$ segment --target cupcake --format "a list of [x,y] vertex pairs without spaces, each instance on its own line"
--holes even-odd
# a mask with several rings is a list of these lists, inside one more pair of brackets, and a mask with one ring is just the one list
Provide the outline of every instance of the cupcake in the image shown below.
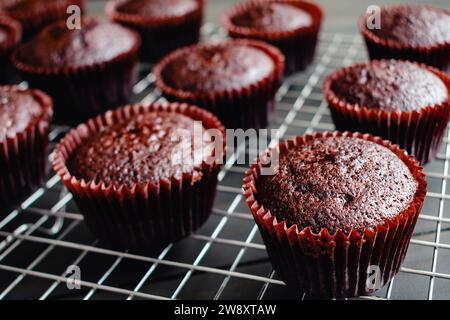
[[41,89],[50,94],[54,101],[55,107],[55,119],[58,123],[71,124],[78,123],[107,110],[129,102],[137,71],[137,59],[140,43],[140,39],[138,34],[115,23],[103,22],[90,18],[83,18],[81,29],[68,30],[65,21],[58,22],[47,27],[32,40],[18,47],[13,53],[12,60],[16,68],[29,83],[33,87]]
[[450,11],[426,5],[404,5],[386,6],[381,8],[380,15],[380,25],[378,29],[369,24],[370,14],[363,15],[359,22],[359,27],[365,40],[368,50],[371,59],[388,59],[386,58],[409,60],[424,63],[444,71],[450,71]]
[[415,63],[397,60],[381,60],[370,62],[366,64],[359,64],[338,70],[328,76],[324,83],[323,90],[330,109],[333,120],[338,130],[343,130],[366,132],[390,140],[413,155],[423,164],[427,163],[438,151],[444,136],[450,116],[450,77],[436,69]]
[[128,27],[138,31],[142,39],[141,58],[146,61],[155,62],[170,52],[181,47],[197,43],[199,40],[204,8],[204,0],[110,0],[106,7],[106,14],[114,21]]
[[200,106],[216,114],[226,127],[232,129],[239,128],[246,129],[250,128],[259,129],[267,126],[269,114],[273,110],[274,102],[274,97],[280,84],[284,67],[284,58],[280,51],[276,48],[258,41],[246,40],[233,40],[215,44],[201,44],[180,49],[168,55],[155,67],[154,72],[157,86],[168,100],[184,102]]
[[118,109],[92,119],[69,132],[56,148],[53,164],[55,170],[72,194],[91,231],[107,246],[121,250],[126,249],[142,252],[155,252],[172,242],[182,239],[200,227],[210,215],[216,191],[217,179],[225,152],[225,131],[220,122],[211,114],[196,107],[176,103],[167,105],[134,105]]
[[354,133],[327,132],[302,136],[280,144],[277,150],[269,151],[265,156],[273,157],[278,152],[278,158],[271,175],[262,175],[262,160],[258,160],[249,170],[244,181],[245,197],[261,233],[274,268],[286,283],[300,292],[323,298],[344,298],[370,294],[384,285],[398,272],[406,253],[412,233],[425,197],[427,187],[424,174],[416,161],[403,150],[387,141],[366,134]]
[[249,38],[267,42],[279,48],[285,56],[286,60],[286,73],[289,74],[305,69],[313,60],[318,36],[320,30],[323,13],[320,7],[312,2],[295,0],[254,0],[237,5],[228,11],[223,17],[223,22],[230,36],[234,38]]
[[22,30],[20,24],[16,21],[8,17],[4,16],[0,16],[0,84],[6,84],[16,82],[17,78],[13,68],[11,66],[10,57],[11,53],[16,46],[16,45],[20,43]]
[[30,39],[47,25],[59,20],[65,19],[69,17],[67,10],[69,6],[74,5],[78,6],[80,9],[84,10],[85,4],[85,0],[7,0],[2,0],[0,3],[0,12],[13,18],[20,22],[23,28],[24,39]]
[[8,206],[17,203],[42,183],[46,177],[49,140],[48,136],[52,114],[52,103],[50,98],[39,90],[24,90],[14,86],[0,86],[0,201],[1,215],[7,213]]

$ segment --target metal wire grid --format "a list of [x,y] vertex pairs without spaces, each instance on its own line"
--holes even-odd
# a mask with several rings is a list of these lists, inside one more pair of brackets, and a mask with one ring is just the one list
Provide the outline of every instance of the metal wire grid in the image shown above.
[[[183,299],[228,299],[232,298],[269,299],[304,299],[287,288],[272,269],[256,226],[244,203],[241,188],[241,181],[247,166],[238,164],[236,160],[245,147],[240,145],[233,157],[228,160],[219,176],[218,196],[212,216],[203,228],[187,239],[167,247],[158,256],[152,257],[103,249],[86,229],[71,196],[61,184],[58,177],[54,176],[0,222],[0,299],[26,298],[41,299]],[[430,188],[423,212],[420,217],[404,266],[398,276],[372,298],[385,298],[450,299],[450,214],[448,209],[450,194],[446,184],[449,178],[450,149],[448,137],[436,161],[426,167]],[[286,79],[278,92],[276,116],[271,127],[279,129],[271,142],[308,132],[330,130],[334,128],[321,92],[321,84],[324,76],[336,68],[367,59],[359,35],[322,34],[315,63],[307,72]],[[158,91],[154,89],[152,75],[144,66],[144,76],[134,87],[136,101],[151,102],[162,99]],[[73,265],[79,266],[81,271],[81,290],[69,290],[67,286],[70,276],[66,268]],[[224,38],[223,31],[212,25],[205,25],[203,32],[209,40]],[[55,127],[50,134],[54,144],[69,128]]]

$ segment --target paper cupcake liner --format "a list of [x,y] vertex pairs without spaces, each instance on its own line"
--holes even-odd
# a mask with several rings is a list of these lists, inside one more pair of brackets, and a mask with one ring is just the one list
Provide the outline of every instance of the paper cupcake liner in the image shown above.
[[136,14],[122,13],[117,10],[119,6],[129,0],[110,0],[107,4],[105,10],[108,17],[114,21],[139,32],[142,39],[141,56],[142,61],[156,62],[167,54],[179,48],[197,43],[200,38],[200,30],[203,20],[204,4],[204,0],[197,0],[199,4],[199,9],[184,16],[174,17],[167,16],[151,17]]
[[[332,118],[337,130],[343,131],[364,132],[387,139],[407,150],[409,154],[414,155],[421,164],[425,164],[431,160],[438,152],[444,137],[448,123],[450,119],[450,100],[443,103],[432,106],[427,106],[419,110],[407,111],[389,111],[376,109],[347,103],[339,99],[334,93],[331,88],[333,82],[336,81],[351,69],[351,67],[341,69],[332,74],[325,80],[323,88],[325,98],[331,111]],[[439,77],[444,82],[450,93],[450,78],[444,73],[422,64],[421,67],[425,68]]]
[[[37,10],[32,10],[31,7],[26,10],[21,10],[23,11],[13,13],[5,12],[6,15],[10,16],[16,20],[19,21],[23,29],[23,40],[29,40],[34,36],[44,27],[49,24],[68,17],[67,8],[71,5],[76,5],[80,7],[84,13],[85,9],[85,0],[68,0],[57,3],[51,3],[47,6],[42,6]],[[22,0],[9,0],[6,5],[10,6]]]
[[301,230],[295,225],[288,226],[285,221],[281,221],[271,214],[270,210],[259,204],[256,198],[257,190],[257,182],[261,175],[261,164],[259,159],[252,165],[245,178],[243,188],[247,203],[259,228],[274,268],[286,284],[301,292],[319,298],[335,298],[352,297],[370,294],[376,290],[372,285],[372,275],[370,267],[374,266],[378,267],[379,289],[397,273],[404,259],[414,227],[426,195],[427,185],[422,169],[416,161],[397,146],[381,139],[367,134],[344,132],[325,132],[312,135],[305,135],[279,144],[278,151],[282,154],[294,147],[312,139],[335,136],[355,137],[374,142],[391,150],[407,165],[414,177],[418,182],[418,189],[409,207],[399,214],[396,218],[390,219],[372,229],[366,229],[361,232],[355,230],[345,233],[339,229],[334,235],[324,228],[318,233],[313,233],[309,227]]
[[[48,136],[52,117],[52,101],[47,95],[38,90],[27,90],[39,102],[42,107],[42,114],[35,120],[29,123],[28,127],[12,136],[6,136],[4,140],[0,142],[0,216],[9,212],[8,207],[20,201],[32,191],[43,183],[47,175],[47,164],[49,144],[49,140]],[[3,88],[11,91],[22,90],[15,86],[4,86]]]
[[9,35],[5,40],[0,43],[0,84],[10,84],[18,81],[18,76],[15,71],[11,66],[10,57],[11,53],[16,46],[20,43],[22,35],[22,29],[20,24],[16,21],[8,17],[0,15],[0,26],[6,30]]
[[137,78],[137,69],[138,53],[140,45],[140,39],[138,34],[133,32],[136,45],[130,50],[109,61],[80,67],[72,67],[50,68],[34,66],[23,63],[15,50],[12,56],[12,63],[31,87],[43,90],[52,97],[55,108],[55,123],[74,125],[119,106],[129,103],[132,92],[132,87]]
[[[241,128],[245,130],[251,128],[256,129],[265,128],[268,124],[269,119],[274,108],[274,97],[280,85],[284,68],[284,58],[281,52],[277,48],[259,41],[241,39],[237,40],[226,41],[219,44],[203,44],[179,49],[165,57],[154,69],[156,81],[156,85],[162,92],[165,97],[170,101],[177,101],[197,105],[208,110],[218,116],[227,128],[234,129]],[[205,92],[190,92],[174,88],[165,82],[163,75],[165,67],[174,59],[198,47],[202,47],[217,46],[218,45],[223,46],[242,45],[249,46],[261,50],[270,56],[274,62],[274,69],[272,73],[260,81],[248,86],[227,91]]]
[[[193,177],[193,173],[185,174],[180,178],[173,177],[168,180],[161,180],[157,183],[140,184],[131,186],[124,185],[118,186],[100,181],[86,181],[73,176],[67,167],[67,163],[80,144],[106,126],[110,126],[128,119],[136,115],[152,111],[164,111],[180,113],[198,121],[202,121],[203,126],[208,129],[212,128],[219,129],[225,138],[225,130],[216,117],[202,109],[184,104],[173,103],[168,105],[133,105],[118,109],[92,119],[69,132],[56,148],[53,164],[54,169],[61,178],[64,184],[72,194],[89,228],[105,245],[117,249],[128,249],[141,252],[156,252],[168,244],[184,238],[203,225],[210,215],[216,193],[217,179],[221,166],[217,161],[212,164],[202,163],[200,169],[203,174],[200,179]],[[225,144],[222,151],[225,155]]]
[[239,4],[234,7],[224,14],[222,20],[225,27],[232,38],[247,38],[259,40],[267,42],[279,48],[285,56],[286,62],[286,66],[285,73],[289,75],[298,71],[304,70],[313,60],[323,17],[322,9],[316,4],[312,2],[293,0],[271,0],[268,2],[283,3],[288,4],[299,8],[307,12],[311,15],[313,22],[311,26],[287,31],[270,31],[252,28],[236,26],[233,22],[233,18],[240,13],[251,10],[255,7],[267,2],[267,0],[254,0]]
[[[371,60],[388,59],[397,59],[414,61],[426,64],[434,67],[446,72],[450,72],[450,42],[427,46],[408,46],[392,40],[380,38],[365,27],[368,15],[366,14],[361,17],[359,21],[359,28],[364,38],[369,55]],[[394,8],[398,6],[390,6],[390,8]]]

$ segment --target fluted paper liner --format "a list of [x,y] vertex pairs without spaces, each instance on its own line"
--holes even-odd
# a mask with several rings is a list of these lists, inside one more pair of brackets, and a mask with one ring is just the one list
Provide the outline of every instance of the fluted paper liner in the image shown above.
[[[269,119],[274,108],[274,97],[280,85],[284,68],[284,57],[278,49],[272,46],[259,41],[247,40],[228,40],[219,44],[202,44],[195,46],[191,46],[179,49],[165,57],[155,68],[154,71],[157,86],[168,100],[183,102],[200,106],[217,115],[227,128],[234,129],[240,128],[245,129],[253,128],[256,129],[264,128],[268,125]],[[253,84],[232,90],[204,92],[185,91],[173,87],[165,81],[163,74],[165,67],[174,59],[198,47],[221,46],[232,46],[235,45],[241,45],[253,47],[266,53],[274,60],[274,70],[268,76]]]
[[[21,131],[13,135],[7,135],[0,143],[0,216],[10,213],[8,207],[18,202],[43,183],[47,176],[47,164],[49,144],[49,140],[48,136],[52,117],[52,101],[47,95],[38,90],[26,90],[41,106],[42,113],[33,120]],[[19,91],[23,90],[15,86],[5,86],[2,88],[11,91]]]
[[[53,2],[45,6],[43,1],[43,5],[37,10],[32,10],[31,5],[27,10],[15,11],[14,14],[3,13],[19,21],[22,26],[25,40],[30,39],[40,31],[44,27],[47,25],[57,21],[66,19],[68,17],[67,8],[71,5],[78,5],[82,11],[85,11],[85,0],[66,0],[68,1]],[[11,0],[6,2],[10,6],[23,0]]]
[[[402,111],[390,111],[352,104],[346,102],[337,97],[331,88],[334,81],[337,81],[353,68],[360,65],[356,65],[340,69],[328,76],[324,82],[323,89],[325,98],[331,111],[332,118],[337,130],[343,131],[364,132],[387,139],[398,145],[413,155],[423,164],[429,162],[438,152],[444,137],[448,123],[450,119],[450,99],[441,104],[437,104],[432,106],[426,106],[420,110]],[[450,94],[450,77],[444,73],[434,68],[421,64],[420,66],[428,70],[433,73],[441,79],[448,89]],[[370,63],[378,63],[376,60]]]
[[[150,253],[156,252],[168,244],[184,238],[200,227],[209,217],[216,193],[217,177],[222,165],[217,161],[211,163],[203,161],[199,168],[202,173],[201,178],[193,177],[193,173],[186,173],[180,178],[173,177],[167,180],[162,179],[157,183],[136,184],[131,186],[108,184],[102,181],[88,181],[72,175],[67,166],[68,161],[80,145],[89,137],[93,136],[102,128],[124,121],[136,115],[158,110],[183,114],[197,121],[202,121],[203,126],[207,129],[213,128],[221,131],[225,140],[225,131],[218,119],[208,112],[199,108],[185,104],[174,103],[166,105],[155,104],[151,105],[133,105],[118,109],[92,119],[69,132],[56,148],[53,164],[54,169],[72,194],[89,228],[105,245],[119,250],[129,249],[135,251]],[[222,150],[225,155],[225,143]]]
[[141,59],[145,61],[156,62],[164,56],[172,51],[185,46],[194,44],[198,42],[200,38],[200,29],[203,21],[204,5],[204,0],[196,0],[199,5],[198,9],[183,16],[179,16],[161,15],[157,17],[152,17],[141,14],[135,14],[120,12],[117,8],[129,0],[110,0],[107,4],[105,10],[108,17],[114,21],[128,27],[138,31],[142,39],[141,55]]
[[22,30],[21,26],[17,21],[5,16],[0,15],[0,26],[6,31],[7,35],[4,40],[0,42],[0,84],[7,84],[16,82],[17,76],[12,68],[10,60],[10,56],[15,46],[19,44],[21,40],[22,34]]
[[344,132],[325,132],[312,135],[306,135],[281,143],[278,148],[281,154],[305,141],[317,138],[335,136],[354,137],[374,142],[391,150],[407,165],[418,184],[416,193],[409,207],[398,214],[395,218],[389,219],[372,229],[367,228],[362,232],[355,230],[345,233],[339,229],[334,235],[324,228],[317,235],[309,227],[302,230],[298,229],[297,225],[287,225],[285,221],[279,220],[271,214],[270,210],[258,203],[256,195],[258,191],[256,185],[261,173],[261,164],[258,159],[246,174],[243,187],[247,203],[258,226],[275,270],[288,285],[304,293],[323,298],[335,298],[352,297],[370,294],[376,290],[365,284],[372,283],[368,270],[368,266],[378,266],[381,273],[379,277],[381,286],[385,284],[398,272],[406,254],[410,239],[426,195],[427,185],[423,171],[418,162],[397,146],[381,139],[367,134]]
[[137,77],[137,69],[138,53],[140,45],[140,36],[130,29],[131,36],[135,38],[135,45],[127,52],[119,55],[110,61],[83,66],[42,67],[30,65],[22,62],[18,54],[20,47],[12,54],[12,62],[16,68],[32,87],[40,89],[46,92],[52,97],[55,108],[55,123],[74,125],[113,108],[129,103],[132,92],[132,87]]
[[[367,14],[361,17],[358,24],[361,33],[364,38],[369,55],[371,60],[384,59],[397,59],[414,61],[432,66],[446,72],[450,72],[450,41],[427,46],[409,45],[403,44],[393,40],[381,38],[369,30],[366,25],[366,22],[369,15]],[[404,5],[390,5],[386,8],[394,8],[401,7]],[[440,8],[439,9],[448,13],[450,16],[450,11]]]
[[[264,41],[269,43],[279,48],[285,56],[286,62],[286,74],[291,74],[298,71],[304,70],[313,60],[323,17],[323,12],[320,6],[312,2],[295,0],[253,0],[236,5],[224,14],[222,18],[223,24],[232,38],[246,38]],[[240,13],[248,11],[267,2],[288,4],[299,8],[310,14],[313,23],[309,26],[286,31],[270,30],[271,31],[255,28],[237,26],[233,22],[233,18]]]

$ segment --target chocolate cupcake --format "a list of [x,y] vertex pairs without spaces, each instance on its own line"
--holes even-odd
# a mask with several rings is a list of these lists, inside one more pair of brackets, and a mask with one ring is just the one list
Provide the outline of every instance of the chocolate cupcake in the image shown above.
[[396,5],[382,7],[380,14],[380,28],[372,27],[368,23],[370,15],[367,14],[360,18],[359,26],[365,40],[369,53],[371,59],[388,59],[386,58],[409,60],[424,63],[444,71],[450,71],[450,11],[440,8],[424,5]]
[[13,83],[17,81],[17,76],[13,69],[11,65],[10,58],[11,53],[16,46],[20,43],[21,39],[22,30],[20,24],[16,21],[8,17],[4,16],[0,16],[0,84],[6,84]]
[[155,62],[170,52],[181,47],[194,44],[198,42],[200,37],[200,29],[202,24],[204,7],[204,0],[110,0],[106,7],[106,13],[112,20],[123,25],[138,31],[142,39],[141,58],[146,61]]
[[114,248],[150,252],[156,251],[170,243],[179,240],[199,228],[209,217],[216,192],[217,178],[225,152],[225,132],[223,127],[214,115],[196,107],[176,103],[168,105],[134,105],[108,112],[91,120],[71,131],[56,148],[53,167],[72,194],[91,231],[107,245]]
[[279,48],[285,56],[286,60],[286,73],[290,74],[304,69],[313,61],[317,41],[323,15],[321,8],[318,5],[308,1],[290,0],[254,0],[237,5],[228,11],[223,17],[223,22],[230,36],[234,38],[249,38],[267,42]]
[[83,18],[81,29],[68,30],[65,21],[58,22],[47,27],[31,41],[20,46],[13,54],[12,59],[15,66],[32,87],[36,87],[50,94],[54,101],[55,107],[55,120],[59,123],[74,124],[110,109],[129,102],[133,85],[135,81],[137,69],[137,59],[140,43],[140,39],[138,34],[115,23],[103,22],[90,18]]
[[69,6],[74,5],[78,6],[83,12],[85,5],[85,0],[6,0],[2,0],[0,3],[0,12],[13,18],[22,24],[24,40],[30,39],[46,26],[52,23],[69,17],[67,10]]
[[203,44],[180,49],[170,54],[157,65],[154,71],[157,86],[168,100],[185,102],[197,105],[206,109],[217,115],[227,128],[240,128],[245,129],[252,128],[259,129],[267,126],[270,112],[273,108],[275,95],[280,84],[284,67],[284,58],[280,51],[276,48],[258,41],[244,40],[234,40],[215,44]]
[[338,130],[344,130],[366,132],[390,140],[413,155],[423,164],[427,163],[438,151],[444,136],[450,116],[450,78],[445,74],[433,68],[415,63],[397,60],[382,60],[356,65],[341,69],[328,76],[324,83],[324,94],[329,106],[333,120]]
[[249,206],[262,235],[275,270],[289,286],[315,297],[330,298],[351,297],[370,294],[384,285],[397,273],[404,259],[415,224],[426,195],[427,187],[424,174],[416,161],[397,146],[370,135],[334,132],[326,132],[302,136],[280,144],[277,150],[268,151],[264,157],[277,161],[272,175],[261,175],[263,166],[261,160],[252,165],[244,181],[244,192]]
[[14,204],[23,198],[42,183],[46,177],[47,167],[48,147],[49,141],[48,136],[52,114],[52,103],[50,98],[39,90],[24,90],[14,86],[0,86],[0,202],[1,214],[8,214],[8,206]]

